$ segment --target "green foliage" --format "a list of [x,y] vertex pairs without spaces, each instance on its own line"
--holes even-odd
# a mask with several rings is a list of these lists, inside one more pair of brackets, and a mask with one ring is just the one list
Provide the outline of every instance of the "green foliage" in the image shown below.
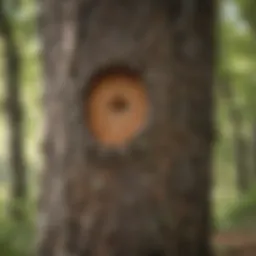
[[256,62],[256,43],[254,35],[251,28],[248,24],[247,20],[244,19],[243,12],[239,5],[235,5],[237,1],[226,0],[222,2],[222,7],[220,33],[220,46],[219,73],[219,78],[229,75],[231,77],[232,89],[234,96],[234,100],[236,104],[243,112],[243,114],[248,121],[255,118],[256,98],[255,100],[256,90],[255,76]]
[[34,225],[33,221],[34,217],[34,210],[33,212],[34,207],[31,204],[27,205],[23,204],[23,208],[25,213],[26,213],[25,218],[21,221],[14,221],[6,212],[8,208],[4,203],[4,201],[0,201],[0,256],[26,256],[30,255],[33,249],[34,241]]
[[250,25],[250,26],[255,28],[256,26],[256,18],[255,14],[256,6],[256,2],[253,0],[236,0],[236,2],[238,5],[244,18]]
[[256,187],[255,187],[245,195],[238,199],[232,204],[230,206],[228,210],[222,219],[219,220],[219,226],[223,228],[224,229],[256,229]]
[[[224,225],[223,219],[228,218],[226,214],[232,208],[237,196],[236,183],[237,183],[235,159],[234,154],[234,125],[231,121],[230,113],[235,108],[242,116],[242,121],[241,132],[245,141],[248,143],[248,148],[252,148],[252,124],[256,119],[256,78],[255,74],[256,66],[256,33],[253,32],[253,23],[251,20],[249,12],[245,12],[246,7],[252,10],[251,14],[256,12],[255,0],[224,0],[220,2],[220,20],[217,34],[219,39],[217,75],[216,102],[216,120],[218,132],[218,141],[215,148],[214,169],[215,186],[214,189],[214,202],[215,216],[217,219],[217,225]],[[231,93],[231,101],[223,98],[221,92],[223,85],[228,81]],[[250,152],[249,160],[252,167],[252,156],[253,152]]]

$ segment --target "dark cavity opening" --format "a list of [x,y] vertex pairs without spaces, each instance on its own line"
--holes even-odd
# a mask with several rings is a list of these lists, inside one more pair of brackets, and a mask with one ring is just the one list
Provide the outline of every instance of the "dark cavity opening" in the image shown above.
[[112,112],[119,114],[120,114],[128,110],[129,108],[129,103],[127,99],[126,99],[122,96],[117,96],[115,97],[111,100],[109,104],[109,108],[110,108]]

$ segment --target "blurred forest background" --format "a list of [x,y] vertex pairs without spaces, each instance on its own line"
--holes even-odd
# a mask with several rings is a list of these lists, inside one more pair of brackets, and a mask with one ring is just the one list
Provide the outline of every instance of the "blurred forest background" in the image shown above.
[[[37,17],[40,7],[35,0],[0,0],[0,256],[28,256],[33,244],[35,225],[36,198],[38,194],[39,176],[42,164],[41,151],[42,125],[42,87],[43,79],[41,71],[40,54],[40,34],[37,28]],[[216,80],[215,78],[216,118],[218,137],[214,152],[213,185],[213,220],[214,230],[256,230],[256,14],[256,0],[221,0],[219,20],[216,35],[218,39]]]

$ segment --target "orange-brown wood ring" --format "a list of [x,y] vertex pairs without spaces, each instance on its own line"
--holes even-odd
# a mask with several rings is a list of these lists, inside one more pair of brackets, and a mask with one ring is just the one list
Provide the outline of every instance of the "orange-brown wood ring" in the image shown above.
[[149,106],[146,90],[140,78],[135,75],[121,72],[103,75],[92,86],[87,102],[88,124],[91,131],[96,140],[102,145],[112,147],[119,147],[128,143],[144,128],[148,118]]

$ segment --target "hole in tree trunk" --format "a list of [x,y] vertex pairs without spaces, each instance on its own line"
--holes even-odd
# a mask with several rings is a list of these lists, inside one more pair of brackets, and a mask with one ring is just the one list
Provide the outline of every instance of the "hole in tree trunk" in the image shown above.
[[125,111],[128,110],[129,106],[129,102],[123,97],[121,96],[115,96],[111,101],[109,104],[110,109],[117,114],[121,114]]
[[111,70],[110,72],[104,72],[104,74],[100,74],[92,80],[91,89],[87,99],[85,108],[87,113],[86,120],[91,132],[97,141],[104,146],[115,147],[123,146],[133,139],[134,139],[137,134],[143,130],[147,121],[148,117],[149,104],[146,91],[143,82],[137,74],[130,71],[124,70],[120,71],[120,70],[115,71]]

